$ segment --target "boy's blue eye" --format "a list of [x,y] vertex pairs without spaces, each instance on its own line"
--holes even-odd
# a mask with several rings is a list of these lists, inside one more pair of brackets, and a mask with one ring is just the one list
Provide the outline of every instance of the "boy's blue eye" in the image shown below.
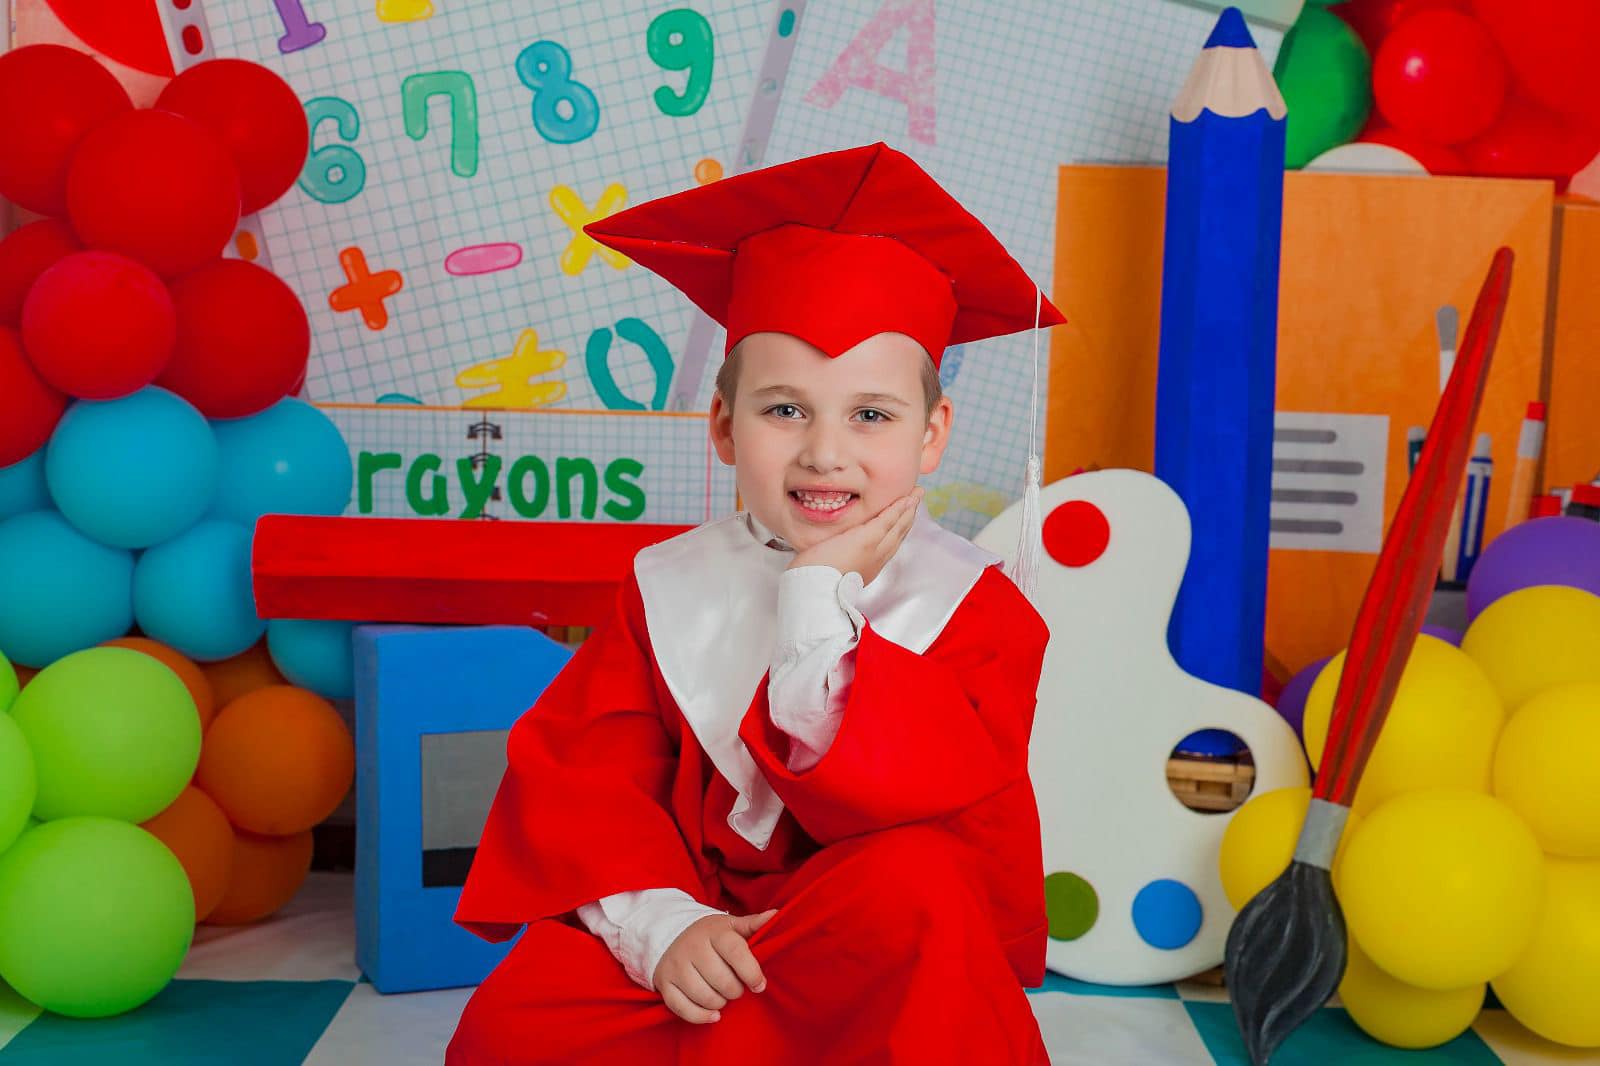
[[878,423],[888,421],[889,417],[886,412],[876,409],[864,409],[857,413],[863,421],[870,423]]
[[764,413],[774,414],[783,419],[790,419],[798,416],[799,410],[797,406],[792,404],[785,403],[783,404],[778,404],[768,408]]

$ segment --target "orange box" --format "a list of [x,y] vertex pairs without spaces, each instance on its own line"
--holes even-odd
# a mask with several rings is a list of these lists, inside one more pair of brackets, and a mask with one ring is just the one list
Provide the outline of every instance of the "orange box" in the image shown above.
[[[1391,521],[1408,475],[1406,430],[1429,423],[1440,392],[1435,312],[1446,303],[1459,309],[1462,331],[1494,249],[1507,244],[1517,254],[1513,286],[1477,429],[1492,434],[1494,467],[1485,540],[1502,527],[1521,420],[1528,401],[1541,399],[1553,203],[1549,184],[1520,181],[1291,172],[1286,177],[1279,327],[1278,411],[1388,416],[1382,523]],[[1055,296],[1069,323],[1053,332],[1045,465],[1046,481],[1083,467],[1152,468],[1165,186],[1165,171],[1147,167],[1071,166],[1060,169]],[[1274,550],[1268,564],[1267,652],[1291,671],[1345,646],[1376,552]]]
[[1549,421],[1545,451],[1543,484],[1549,488],[1567,487],[1594,479],[1600,472],[1600,343],[1600,299],[1596,299],[1596,288],[1600,286],[1600,204],[1565,202],[1558,205],[1554,259],[1558,266],[1554,294],[1553,338],[1549,382]]

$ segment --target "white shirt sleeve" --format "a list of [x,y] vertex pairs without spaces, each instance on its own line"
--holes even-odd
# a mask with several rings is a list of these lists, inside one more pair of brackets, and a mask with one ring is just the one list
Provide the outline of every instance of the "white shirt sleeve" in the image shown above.
[[727,913],[700,903],[681,890],[673,888],[657,888],[618,893],[578,907],[576,913],[587,928],[602,940],[633,981],[647,989],[653,989],[653,974],[664,952],[692,923],[706,916]]
[[768,705],[772,723],[792,739],[788,764],[790,771],[803,772],[815,766],[830,747],[840,725],[855,667],[855,651],[865,619],[855,605],[864,584],[857,572],[842,574],[831,566],[805,566],[783,571],[778,585],[778,623],[768,682]]

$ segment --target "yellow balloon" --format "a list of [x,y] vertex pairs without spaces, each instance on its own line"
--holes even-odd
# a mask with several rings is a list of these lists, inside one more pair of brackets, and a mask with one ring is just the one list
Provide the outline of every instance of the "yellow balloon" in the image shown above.
[[[1503,706],[1487,676],[1467,655],[1443,640],[1420,634],[1407,662],[1387,718],[1365,770],[1353,807],[1364,814],[1394,795],[1426,788],[1463,788],[1488,792],[1495,748],[1504,720]],[[1321,767],[1334,698],[1346,656],[1341,652],[1321,671],[1307,698],[1302,731],[1313,767]]]
[[1526,1027],[1547,1039],[1580,1048],[1600,1048],[1600,862],[1550,858],[1547,862],[1547,890],[1544,910],[1532,940],[1513,967],[1492,981],[1495,992],[1513,1016]]
[[[1311,798],[1311,787],[1302,786],[1274,790],[1253,796],[1232,815],[1221,842],[1219,853],[1219,870],[1224,892],[1235,909],[1242,909],[1246,903],[1281,874],[1289,865]],[[1333,870],[1336,881],[1339,876],[1344,851],[1361,816],[1351,813],[1335,855]]]
[[1377,807],[1351,837],[1342,865],[1340,896],[1350,933],[1376,965],[1400,981],[1426,989],[1451,990],[1490,980],[1508,969],[1532,938],[1544,897],[1544,860],[1534,835],[1509,807],[1489,795],[1462,790],[1437,789],[1402,794]]
[[1351,1019],[1367,1034],[1382,1042],[1399,1048],[1418,1049],[1434,1047],[1451,1041],[1465,1031],[1476,1018],[1483,1004],[1487,985],[1483,981],[1455,990],[1423,989],[1401,982],[1377,967],[1355,942],[1350,942],[1347,967],[1339,989],[1340,998]]
[[1564,586],[1536,586],[1508,594],[1488,606],[1471,624],[1462,641],[1462,650],[1478,662],[1496,688],[1507,710],[1514,713],[1522,704],[1542,690],[1567,683],[1600,680],[1600,595]]
[[1543,691],[1526,702],[1504,728],[1494,763],[1494,793],[1525,820],[1546,852],[1572,858],[1600,858],[1600,682],[1567,685]]

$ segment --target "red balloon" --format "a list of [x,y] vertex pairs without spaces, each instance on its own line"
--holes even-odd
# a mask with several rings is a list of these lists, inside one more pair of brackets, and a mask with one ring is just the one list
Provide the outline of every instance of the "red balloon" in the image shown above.
[[67,401],[64,395],[51,387],[41,378],[24,353],[16,330],[0,326],[0,467],[10,466],[29,456],[46,442],[65,409]]
[[231,158],[216,137],[199,124],[166,111],[135,110],[105,123],[86,137],[72,159],[67,178],[68,208],[74,228],[86,245],[118,252],[141,261],[164,277],[181,273],[217,256],[231,239],[240,214],[239,178]]
[[1504,101],[1507,83],[1505,62],[1488,31],[1472,17],[1455,11],[1439,10],[1421,12],[1400,23],[1384,40],[1373,63],[1373,87],[1376,104],[1385,119],[1400,130],[1446,145],[1466,140],[1486,130],[1494,121]]
[[40,275],[27,296],[22,315],[22,339],[34,365],[44,379],[57,389],[82,399],[105,400],[126,395],[153,382],[172,355],[176,332],[175,308],[166,287],[154,273],[136,261],[112,252],[86,251],[67,256]]
[[46,219],[23,225],[0,241],[0,325],[16,327],[20,322],[21,308],[28,291],[41,272],[65,256],[82,249],[67,223],[54,219]]
[[1460,155],[1453,149],[1404,132],[1376,121],[1362,131],[1357,140],[1362,142],[1386,145],[1404,152],[1419,163],[1431,174],[1460,174],[1464,172],[1464,163]]
[[1595,158],[1600,149],[1600,132],[1584,129],[1533,103],[1514,96],[1496,123],[1486,133],[1459,147],[1468,173],[1481,176],[1550,179],[1556,181],[1558,191],[1564,189],[1570,177]]
[[[52,11],[65,27],[91,49],[118,62],[144,72],[170,78],[174,72],[157,4],[106,0],[47,0]],[[190,5],[188,0],[180,0],[172,5],[182,10]]]
[[1591,0],[1474,0],[1474,11],[1494,35],[1519,86],[1537,102],[1586,126],[1600,127],[1600,5]]
[[0,194],[22,207],[44,215],[59,216],[66,214],[65,182],[71,155],[89,131],[108,119],[131,110],[132,104],[125,90],[105,67],[83,52],[57,45],[35,44],[0,55]]
[[1400,22],[1411,15],[1424,11],[1443,9],[1465,11],[1469,9],[1468,0],[1352,0],[1329,8],[1354,28],[1371,54],[1375,55],[1388,33]]
[[161,93],[154,106],[183,115],[209,128],[225,145],[232,155],[240,176],[243,214],[252,214],[279,198],[297,180],[307,157],[309,134],[304,109],[288,83],[266,67],[240,59],[216,59],[199,64],[179,74]]
[[310,348],[310,326],[305,312],[295,293],[273,273],[249,262],[222,258],[173,281],[171,288],[177,312],[178,338],[173,358],[156,383],[180,395],[209,418],[240,418],[263,410],[288,394],[305,372]]

